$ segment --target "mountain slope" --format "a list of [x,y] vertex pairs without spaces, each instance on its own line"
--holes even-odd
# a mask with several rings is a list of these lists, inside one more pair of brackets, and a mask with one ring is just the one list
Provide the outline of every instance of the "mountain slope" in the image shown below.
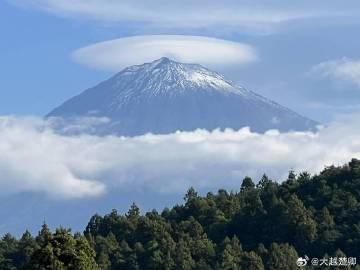
[[170,133],[179,130],[188,131],[200,128],[209,130],[229,128],[238,129],[248,125],[253,131],[262,132],[271,129],[277,129],[281,131],[314,129],[316,123],[280,105],[241,87],[236,86],[222,76],[199,65],[178,63],[167,58],[162,58],[153,62],[126,68],[111,78],[69,100],[48,114],[49,117],[62,117],[66,119],[91,116],[104,117],[110,118],[111,122],[98,128],[97,133],[106,134],[112,133],[129,136],[139,135],[150,132],[158,134]]

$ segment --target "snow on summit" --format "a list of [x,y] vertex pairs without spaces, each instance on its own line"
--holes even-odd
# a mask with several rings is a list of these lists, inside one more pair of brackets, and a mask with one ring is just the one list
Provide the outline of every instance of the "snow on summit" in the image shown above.
[[164,57],[149,63],[128,67],[109,79],[71,99],[49,113],[48,117],[60,117],[65,119],[64,123],[74,118],[93,116],[109,118],[110,122],[98,127],[94,132],[98,134],[114,134],[132,136],[148,133],[163,134],[174,132],[178,130],[189,131],[200,128],[209,130],[230,128],[239,129],[248,125],[253,131],[262,132],[271,129],[277,129],[281,131],[314,129],[316,122],[303,117],[288,109],[251,91],[236,85],[219,74],[197,64],[183,64]]
[[139,91],[149,91],[153,94],[170,91],[174,93],[178,91],[194,91],[202,89],[213,90],[235,91],[234,87],[220,75],[196,64],[184,64],[173,61],[165,57],[155,61],[139,66],[130,67],[125,69],[116,76],[119,80],[123,80],[125,75],[134,80],[133,83],[141,88],[145,82],[148,88],[137,89],[135,88],[132,89]]

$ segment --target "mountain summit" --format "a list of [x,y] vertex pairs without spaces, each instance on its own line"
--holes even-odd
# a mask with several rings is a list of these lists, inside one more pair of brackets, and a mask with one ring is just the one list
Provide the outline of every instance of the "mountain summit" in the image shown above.
[[115,134],[129,136],[141,135],[149,132],[157,134],[171,133],[178,130],[189,131],[199,128],[210,130],[218,128],[223,129],[227,128],[238,129],[248,125],[253,131],[262,132],[271,129],[277,129],[281,131],[297,130],[297,131],[314,129],[316,122],[303,117],[292,111],[251,91],[236,85],[219,74],[209,70],[198,64],[183,64],[164,57],[150,63],[128,67],[111,78],[67,101],[49,113],[47,117],[60,117],[67,119],[82,117],[106,117],[110,119],[109,124],[99,127],[98,134]]

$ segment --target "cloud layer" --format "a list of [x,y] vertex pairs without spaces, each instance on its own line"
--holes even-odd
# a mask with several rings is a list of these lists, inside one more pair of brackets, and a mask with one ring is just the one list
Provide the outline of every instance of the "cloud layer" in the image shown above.
[[90,67],[113,71],[118,71],[125,67],[136,64],[142,64],[166,56],[170,58],[181,62],[198,63],[208,66],[231,65],[239,65],[256,61],[258,58],[256,51],[250,45],[219,39],[198,36],[170,35],[151,35],[147,36],[137,36],[117,39],[91,45],[73,52],[73,59],[78,62]]
[[[152,1],[140,0],[137,1],[125,0],[118,1],[114,0],[7,0],[13,3],[24,5],[30,5],[54,14],[67,17],[82,18],[106,22],[131,22],[151,26],[164,28],[175,27],[199,28],[217,25],[257,29],[264,28],[294,20],[325,17],[343,14],[343,10],[346,9],[341,1],[333,1],[331,5],[324,1],[318,1],[316,2],[307,0],[295,3],[287,3],[283,1],[275,0],[268,1],[228,0],[219,1],[209,0],[202,0],[194,1],[190,0],[176,1],[156,0]],[[350,10],[355,1],[348,1],[347,6]]]
[[281,134],[276,131],[270,131],[265,134],[252,133],[246,128],[236,131],[229,130],[222,132],[216,130],[212,132],[201,130],[190,132],[179,132],[167,135],[146,135],[132,138],[116,137],[100,137],[85,135],[69,137],[55,134],[48,123],[36,118],[2,117],[0,121],[0,195],[5,195],[23,192],[40,192],[57,199],[80,198],[104,195],[109,190],[135,191],[144,190],[155,193],[182,193],[190,186],[206,190],[220,188],[238,188],[244,176],[249,175],[257,179],[265,172],[274,179],[284,179],[291,168],[297,171],[306,170],[315,173],[322,169],[324,165],[341,164],[355,157],[360,157],[359,117],[343,119],[328,126],[316,133],[294,132]]
[[326,61],[321,63],[317,65],[312,68],[312,73],[319,74],[324,77],[332,79],[338,81],[349,82],[356,85],[360,88],[360,60],[357,60],[344,57],[344,58]]

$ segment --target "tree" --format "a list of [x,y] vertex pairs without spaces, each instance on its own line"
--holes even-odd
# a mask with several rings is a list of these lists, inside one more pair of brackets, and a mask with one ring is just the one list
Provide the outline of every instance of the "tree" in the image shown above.
[[111,269],[113,263],[116,255],[119,250],[119,245],[115,236],[113,233],[110,233],[105,237],[99,235],[94,239],[95,245],[95,249],[97,256],[96,255],[96,260],[100,268],[103,270]]
[[112,269],[118,269],[120,270],[125,269],[123,270],[129,269],[133,269],[138,267],[136,259],[133,255],[133,251],[125,240],[122,240],[117,251],[114,255],[114,260],[112,264]]
[[26,231],[22,236],[19,242],[18,247],[17,255],[18,267],[20,269],[26,269],[30,262],[33,254],[39,247],[37,243],[33,237],[31,235],[29,231]]
[[303,247],[314,241],[317,232],[317,228],[316,223],[311,216],[311,211],[307,210],[302,201],[294,194],[292,194],[288,202],[289,216],[290,222],[294,232],[293,236],[295,237],[294,242],[299,246]]
[[299,257],[296,251],[293,246],[291,246],[288,244],[282,244],[272,243],[269,250],[269,255],[267,265],[267,269],[272,270],[293,270],[298,269],[296,262]]
[[195,263],[192,257],[190,248],[188,244],[184,239],[180,239],[176,247],[175,270],[189,270],[194,269]]
[[99,269],[95,261],[95,252],[91,248],[85,237],[78,234],[74,238],[70,231],[64,228],[57,229],[53,235],[46,225],[45,223],[37,239],[39,247],[35,250],[30,259],[28,269],[41,270],[46,269],[63,270],[95,270]]
[[126,216],[129,220],[135,220],[139,218],[140,214],[140,210],[138,206],[134,203],[133,203],[130,208]]
[[74,252],[73,267],[74,270],[77,269],[82,270],[80,269],[87,270],[98,270],[99,268],[95,260],[96,256],[95,252],[91,247],[89,243],[85,237],[78,233],[74,236],[75,241],[75,245],[73,248]]
[[220,265],[219,269],[224,270],[234,270],[241,269],[241,267],[242,249],[239,241],[237,237],[233,237],[232,239],[226,238],[222,244],[222,251],[220,255]]
[[243,181],[241,185],[241,191],[244,191],[255,188],[255,184],[254,183],[250,177],[245,177],[243,180]]
[[10,234],[5,234],[1,240],[0,243],[0,269],[7,270],[15,270],[17,269],[16,264],[17,266],[16,255],[17,250],[18,246],[18,242],[17,239]]
[[184,198],[185,202],[189,202],[197,198],[198,198],[198,194],[194,188],[192,187],[190,187],[187,192]]
[[241,267],[242,269],[251,270],[264,270],[264,267],[263,262],[260,256],[253,251],[249,251],[251,252],[244,252],[241,262]]
[[90,221],[89,221],[84,233],[86,234],[84,235],[91,235],[89,234],[96,235],[101,233],[101,225],[103,221],[103,219],[100,215],[96,214],[95,215],[91,217]]

